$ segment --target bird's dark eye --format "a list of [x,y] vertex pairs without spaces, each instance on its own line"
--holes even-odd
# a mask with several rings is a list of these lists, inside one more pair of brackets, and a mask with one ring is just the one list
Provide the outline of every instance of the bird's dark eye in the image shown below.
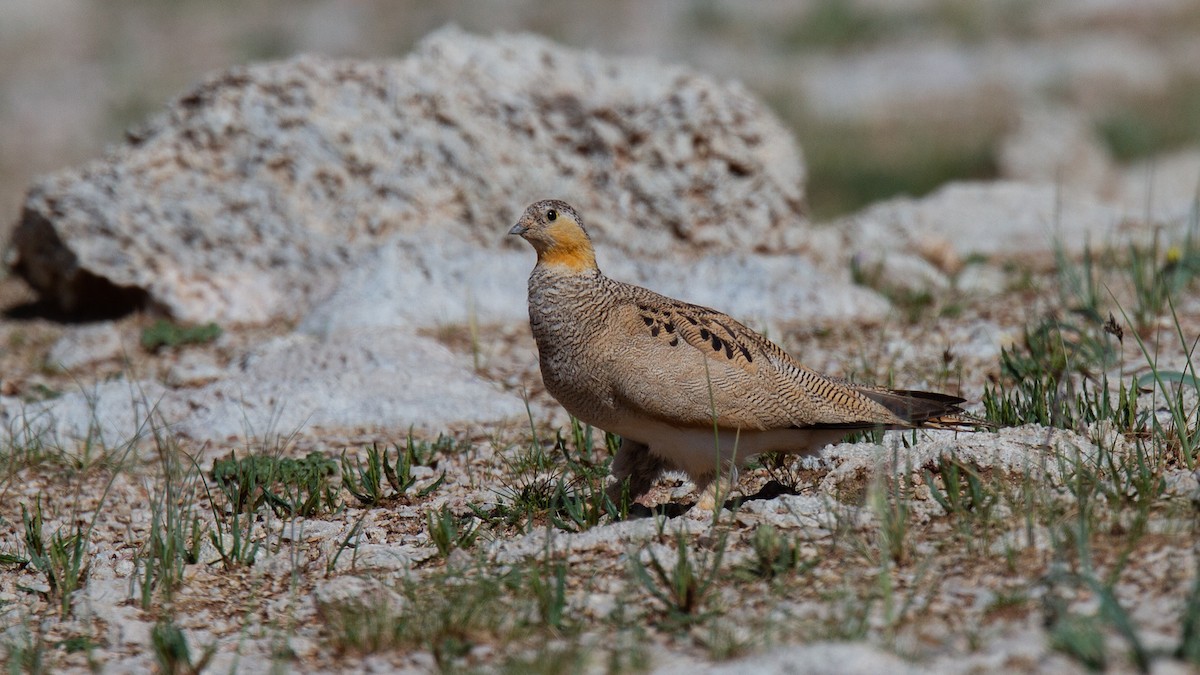
[[558,215],[555,209],[551,209],[546,212],[546,219],[551,222],[556,220]]

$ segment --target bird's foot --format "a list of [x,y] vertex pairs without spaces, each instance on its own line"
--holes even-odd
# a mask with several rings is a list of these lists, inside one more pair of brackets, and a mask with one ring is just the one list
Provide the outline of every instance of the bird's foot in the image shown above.
[[729,495],[732,490],[728,487],[722,487],[719,482],[715,481],[706,486],[700,493],[698,499],[692,510],[711,513],[720,508],[725,508],[726,504],[725,500]]

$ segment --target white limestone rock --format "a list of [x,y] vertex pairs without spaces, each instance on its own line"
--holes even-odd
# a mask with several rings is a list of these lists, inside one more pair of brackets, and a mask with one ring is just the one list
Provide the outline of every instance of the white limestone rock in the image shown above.
[[92,364],[120,358],[124,349],[121,333],[111,321],[66,328],[65,332],[50,349],[46,357],[46,364],[48,368],[70,372]]
[[899,198],[882,202],[832,224],[841,237],[847,254],[854,255],[860,252],[907,250],[919,253],[947,249],[961,261],[974,254],[1026,261],[1052,261],[1057,246],[1071,255],[1080,254],[1088,243],[1093,247],[1147,238],[1149,230],[1130,218],[1120,209],[1087,196],[1062,190],[1052,184],[999,181],[952,183],[921,199]]
[[805,170],[792,138],[767,108],[738,84],[722,84],[683,68],[572,51],[531,35],[472,36],[450,27],[429,36],[404,60],[364,62],[303,56],[288,61],[240,67],[211,76],[99,161],[44,177],[31,188],[12,241],[20,273],[45,296],[72,312],[151,303],[181,320],[256,323],[302,317],[313,298],[326,295],[363,254],[395,234],[415,235],[422,242],[465,241],[493,252],[528,201],[553,196],[569,199],[584,212],[594,233],[622,251],[660,255],[664,250],[777,250],[786,231],[803,223]]
[[0,438],[40,439],[73,448],[76,441],[90,437],[111,446],[148,437],[154,424],[198,441],[255,438],[323,430],[379,428],[442,430],[452,423],[501,421],[525,415],[524,403],[517,395],[501,390],[474,374],[457,356],[435,341],[396,330],[364,330],[332,335],[324,341],[301,333],[278,338],[253,349],[225,378],[202,387],[169,389],[155,382],[119,380],[101,383],[44,402],[26,403],[14,398],[0,398]]

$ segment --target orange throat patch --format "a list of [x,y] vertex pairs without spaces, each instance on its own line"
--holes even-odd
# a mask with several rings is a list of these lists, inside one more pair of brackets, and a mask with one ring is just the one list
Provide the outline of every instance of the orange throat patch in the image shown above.
[[584,232],[576,225],[563,223],[554,225],[551,231],[553,242],[549,247],[538,251],[538,260],[540,264],[554,266],[563,267],[574,272],[581,272],[597,268],[592,244]]

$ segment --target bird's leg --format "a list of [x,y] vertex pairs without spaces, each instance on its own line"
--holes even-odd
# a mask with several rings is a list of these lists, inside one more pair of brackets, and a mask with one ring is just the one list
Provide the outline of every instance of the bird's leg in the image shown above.
[[607,496],[618,505],[628,480],[628,495],[631,503],[648,492],[655,481],[665,468],[664,461],[649,451],[649,446],[623,437],[621,444],[613,461],[611,471],[616,481],[607,487]]
[[712,512],[719,505],[723,506],[726,498],[731,494],[738,481],[738,472],[736,467],[728,467],[728,480],[726,484],[725,475],[721,476],[722,480],[717,480],[718,476],[715,471],[691,477],[698,493],[698,500],[694,508]]

